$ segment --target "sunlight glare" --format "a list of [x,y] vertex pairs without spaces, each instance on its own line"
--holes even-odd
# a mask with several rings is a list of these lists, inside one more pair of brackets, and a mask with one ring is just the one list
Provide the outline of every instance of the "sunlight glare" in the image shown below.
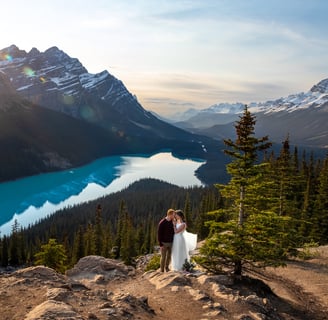
[[7,54],[5,54],[5,59],[8,61],[12,61],[13,59],[11,55]]
[[35,76],[35,71],[33,70],[29,67],[24,67],[23,69],[23,73],[28,76],[31,77]]

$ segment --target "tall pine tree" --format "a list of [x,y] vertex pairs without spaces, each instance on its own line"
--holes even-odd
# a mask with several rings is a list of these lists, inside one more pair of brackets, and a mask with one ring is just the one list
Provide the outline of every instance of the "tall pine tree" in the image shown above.
[[227,170],[231,177],[230,182],[226,185],[217,185],[224,199],[224,208],[212,213],[213,220],[208,223],[211,229],[210,234],[201,250],[199,261],[204,267],[212,271],[221,271],[226,268],[232,268],[235,275],[240,276],[244,265],[248,263],[256,266],[279,265],[283,263],[289,248],[288,236],[286,231],[289,221],[288,217],[281,216],[271,210],[272,204],[278,200],[270,197],[270,190],[273,185],[269,178],[270,167],[267,162],[259,163],[258,152],[267,150],[271,145],[267,136],[257,139],[254,134],[255,118],[245,106],[244,112],[235,126],[236,132],[236,141],[229,139],[224,142],[230,148],[224,152],[233,158],[232,162],[227,165]]

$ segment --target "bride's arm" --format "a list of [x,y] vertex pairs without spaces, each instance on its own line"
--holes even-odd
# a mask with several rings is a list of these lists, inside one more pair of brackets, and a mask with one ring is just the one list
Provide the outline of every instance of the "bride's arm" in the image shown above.
[[185,230],[186,228],[186,224],[184,223],[183,223],[177,228],[175,224],[174,226],[174,231],[175,233],[179,233]]

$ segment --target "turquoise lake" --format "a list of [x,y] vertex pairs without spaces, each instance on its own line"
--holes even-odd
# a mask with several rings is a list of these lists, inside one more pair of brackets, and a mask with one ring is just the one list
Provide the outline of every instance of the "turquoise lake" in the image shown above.
[[195,172],[204,162],[200,160],[181,159],[173,157],[168,151],[153,155],[121,156],[113,156],[99,159],[87,165],[77,168],[58,172],[42,174],[0,184],[0,235],[9,234],[15,219],[22,226],[27,226],[50,214],[62,208],[93,200],[105,195],[119,191],[136,181],[145,178],[156,178],[183,187],[202,185],[201,181],[195,176]]

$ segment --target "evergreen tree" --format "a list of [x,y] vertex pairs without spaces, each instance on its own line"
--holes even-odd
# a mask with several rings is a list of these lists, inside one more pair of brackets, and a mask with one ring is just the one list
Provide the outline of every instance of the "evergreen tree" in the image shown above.
[[15,219],[12,229],[10,241],[9,254],[9,264],[12,266],[18,266],[20,263],[20,242],[19,225],[18,221]]
[[119,208],[119,212],[116,226],[116,236],[114,244],[116,246],[112,249],[114,249],[114,258],[119,258],[121,255],[121,248],[122,244],[123,230],[125,222],[124,220],[126,216],[126,209],[124,201],[121,200]]
[[295,211],[300,210],[300,219],[298,216],[297,232],[298,230],[300,241],[299,239],[300,246],[305,243],[313,240],[311,236],[312,231],[311,231],[314,226],[312,223],[312,218],[314,213],[315,207],[315,202],[317,191],[319,169],[316,167],[314,159],[313,154],[311,154],[310,159],[306,161],[306,156],[305,151],[303,155],[302,168],[300,171],[302,183],[298,191],[303,194],[300,198],[301,205],[296,206]]
[[121,258],[126,264],[131,265],[133,261],[133,259],[136,255],[135,238],[135,234],[132,221],[131,216],[129,215],[127,210],[125,210],[121,236],[121,241],[120,256]]
[[201,199],[199,211],[198,217],[197,215],[195,223],[196,227],[196,230],[195,230],[198,236],[198,239],[201,240],[205,239],[209,234],[209,226],[207,222],[207,221],[211,220],[211,216],[210,212],[212,212],[218,209],[223,207],[222,199],[223,198],[219,196],[218,190],[214,188],[214,189],[207,190],[203,195]]
[[190,232],[194,231],[194,223],[192,217],[192,213],[190,197],[189,191],[186,195],[185,203],[184,208],[184,214],[187,225],[187,227]]
[[302,244],[302,242],[298,233],[301,220],[301,210],[303,204],[304,186],[304,180],[299,172],[297,156],[297,150],[296,148],[293,155],[291,154],[289,140],[288,136],[283,143],[283,145],[279,155],[275,160],[271,161],[272,168],[272,173],[270,178],[273,182],[273,186],[271,190],[271,198],[276,198],[278,201],[272,204],[271,209],[273,211],[278,215],[292,218],[288,227],[290,238],[296,243]]
[[97,255],[101,255],[103,246],[104,246],[103,239],[103,230],[102,213],[102,209],[100,204],[98,204],[96,210],[95,221],[95,225],[94,229],[95,233],[95,254]]
[[102,256],[106,257],[106,258],[110,257],[110,253],[113,245],[112,234],[112,230],[111,223],[112,222],[108,221],[105,227],[105,233],[104,231],[103,241]]
[[74,237],[73,249],[72,258],[72,263],[73,265],[77,263],[82,257],[84,257],[85,252],[83,232],[83,228],[80,224],[79,228]]
[[150,227],[149,252],[150,253],[154,253],[156,246],[158,246],[157,231],[157,222],[156,224],[153,218],[151,221]]
[[154,219],[150,214],[147,219],[147,222],[144,228],[145,228],[144,237],[144,241],[141,248],[140,254],[145,254],[152,253],[154,252],[154,248],[157,242],[157,225],[154,221]]
[[233,161],[227,165],[227,170],[231,177],[230,182],[226,185],[217,185],[222,195],[225,199],[225,207],[216,211],[213,216],[213,220],[209,224],[211,229],[209,237],[201,249],[202,257],[198,260],[204,267],[213,271],[221,270],[223,266],[232,267],[235,275],[241,275],[243,265],[247,263],[259,266],[272,265],[279,265],[283,263],[290,245],[286,239],[288,235],[287,226],[290,220],[288,217],[284,217],[271,211],[271,206],[278,200],[269,197],[272,186],[269,176],[269,166],[267,162],[259,163],[258,158],[258,152],[267,150],[271,145],[267,136],[260,138],[254,137],[255,118],[245,106],[244,112],[235,126],[236,132],[236,141],[225,140],[225,144],[230,148],[224,152],[232,157]]
[[136,250],[138,255],[148,254],[147,248],[145,248],[145,237],[146,239],[145,230],[146,232],[145,227],[143,223],[141,223],[137,228],[135,244],[136,244]]
[[276,178],[278,186],[279,208],[279,215],[284,216],[291,212],[293,205],[288,201],[292,194],[293,189],[292,178],[295,172],[291,167],[292,161],[291,163],[292,158],[290,153],[289,138],[287,138],[283,143],[283,147],[278,158],[276,162],[275,167],[274,177]]
[[316,241],[321,244],[326,244],[328,241],[328,157],[325,158],[318,180],[318,191],[315,202],[313,214],[311,218],[312,227],[310,235],[311,239],[312,240]]
[[87,227],[87,229],[84,235],[84,240],[85,246],[84,244],[85,250],[85,254],[86,256],[90,255],[94,255],[96,254],[95,235],[94,227],[90,222]]
[[3,236],[2,243],[1,252],[2,250],[1,259],[1,266],[3,267],[7,267],[9,263],[8,248],[8,240],[7,236]]
[[64,247],[63,245],[57,243],[56,239],[49,239],[48,243],[41,246],[41,251],[35,254],[36,262],[35,260],[35,265],[44,265],[62,273],[65,271],[66,267],[65,263],[66,263],[67,258]]

